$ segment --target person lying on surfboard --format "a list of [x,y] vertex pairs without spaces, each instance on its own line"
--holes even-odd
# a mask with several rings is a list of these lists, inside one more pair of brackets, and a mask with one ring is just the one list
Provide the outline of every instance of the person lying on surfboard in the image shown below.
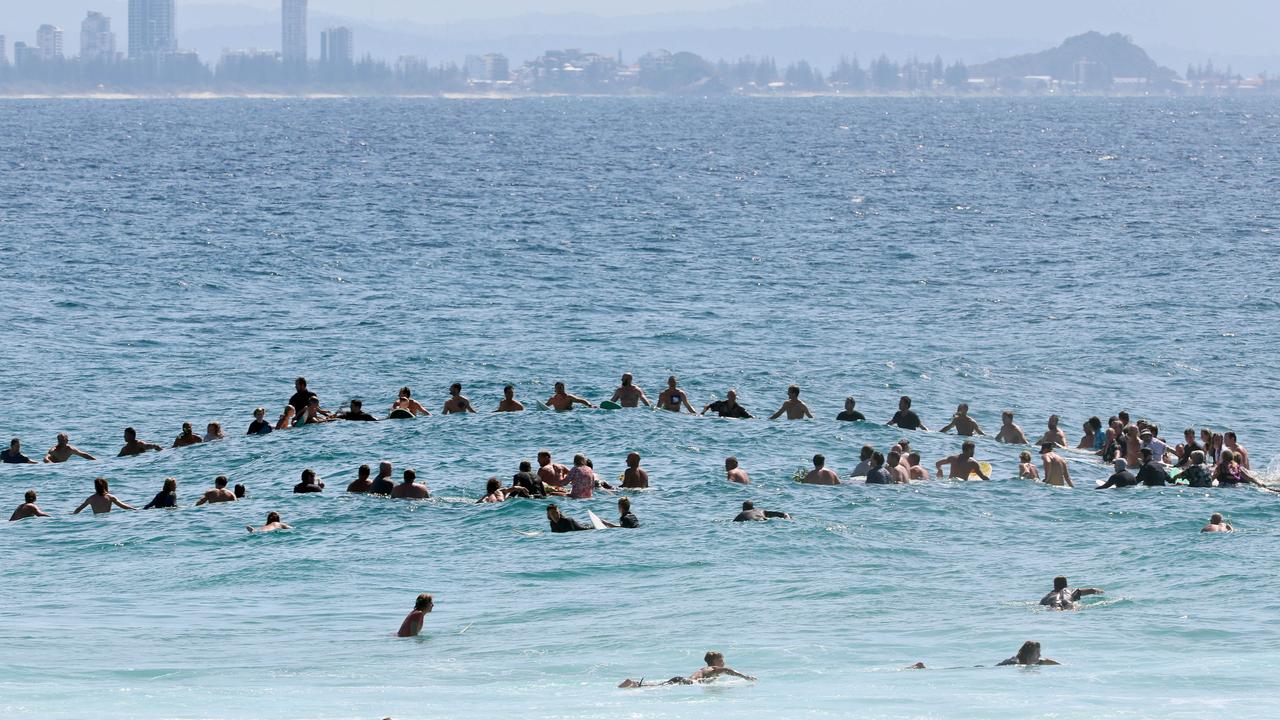
[[[675,685],[690,685],[700,683],[709,683],[722,676],[730,676],[739,678],[755,683],[756,678],[739,672],[725,665],[725,660],[723,654],[717,651],[708,651],[704,656],[705,666],[687,677],[677,676],[665,681],[657,683],[650,683],[649,686]],[[645,687],[643,678],[639,681],[635,681],[628,678],[619,684],[618,688],[636,688]]]

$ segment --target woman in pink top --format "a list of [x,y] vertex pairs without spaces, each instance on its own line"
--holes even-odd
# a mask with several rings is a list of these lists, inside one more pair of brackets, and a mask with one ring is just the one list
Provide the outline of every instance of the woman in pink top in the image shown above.
[[584,455],[578,454],[573,458],[573,466],[566,479],[571,488],[570,497],[576,499],[592,499],[592,492],[595,482],[595,473],[587,463],[587,459]]

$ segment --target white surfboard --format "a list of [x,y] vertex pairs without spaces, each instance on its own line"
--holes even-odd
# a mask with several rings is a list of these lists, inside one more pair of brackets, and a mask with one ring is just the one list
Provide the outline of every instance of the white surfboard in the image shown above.
[[608,528],[599,517],[592,511],[588,510],[588,517],[595,530],[603,530]]

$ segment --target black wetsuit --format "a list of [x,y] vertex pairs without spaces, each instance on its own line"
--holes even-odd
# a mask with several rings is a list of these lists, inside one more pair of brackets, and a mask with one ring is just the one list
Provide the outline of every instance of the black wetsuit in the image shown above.
[[144,509],[159,509],[172,508],[176,507],[177,501],[176,496],[176,492],[163,490],[156,494],[152,501],[145,506]]
[[541,480],[531,472],[518,472],[513,477],[513,487],[517,487],[525,489],[531,496],[544,497],[546,494],[545,488]]
[[865,421],[865,416],[861,413],[855,410],[845,410],[838,414],[836,419],[839,421],[850,422],[856,422]]
[[623,528],[634,529],[639,527],[639,523],[638,519],[633,513],[629,512],[620,516],[619,525]]
[[0,451],[0,462],[8,464],[31,464],[31,459],[20,452],[16,453],[16,454],[7,449]]
[[726,418],[750,419],[753,417],[739,404],[735,402],[733,406],[729,407],[727,400],[720,400],[710,404],[707,409],[717,413],[719,417]]
[[551,531],[554,533],[562,533],[576,531],[594,530],[592,526],[586,526],[567,516],[561,515],[559,522],[550,522]]
[[294,494],[321,493],[324,489],[317,484],[304,482],[301,482],[294,486]]
[[1114,487],[1131,487],[1137,484],[1137,479],[1133,473],[1126,470],[1111,475],[1108,479],[1099,489],[1106,489]]
[[250,425],[247,434],[250,435],[264,435],[273,432],[273,427],[268,421],[255,419]]
[[894,425],[904,430],[917,430],[923,425],[915,411],[909,410],[900,410],[896,412],[889,424]]
[[883,467],[873,468],[866,473],[866,484],[894,484],[891,474]]
[[294,408],[296,417],[301,417],[312,399],[317,397],[316,393],[306,390],[302,390],[294,393],[289,400],[289,404]]
[[353,421],[377,421],[376,417],[362,410],[357,413],[347,412],[340,415],[341,419]]
[[1153,460],[1141,466],[1136,477],[1137,482],[1150,487],[1168,485],[1171,479],[1168,473],[1161,464]]
[[394,489],[395,485],[389,477],[377,477],[372,482],[369,493],[376,495],[390,495]]

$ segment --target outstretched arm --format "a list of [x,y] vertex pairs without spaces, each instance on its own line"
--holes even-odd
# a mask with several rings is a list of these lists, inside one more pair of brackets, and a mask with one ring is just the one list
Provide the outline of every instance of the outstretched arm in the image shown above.
[[1103,590],[1098,588],[1077,588],[1073,594],[1073,600],[1077,600],[1084,596],[1105,594]]
[[774,420],[780,417],[784,413],[786,409],[786,404],[779,408],[776,412],[769,417],[769,420]]
[[122,509],[129,510],[134,510],[137,509],[121,501],[114,495],[108,495],[111,503]]
[[94,461],[98,458],[86,452],[84,452],[74,447],[69,447],[69,450],[75,455],[87,460]]
[[82,512],[90,503],[90,499],[88,498],[78,506],[73,512],[73,514],[78,514]]
[[939,432],[944,434],[955,428],[956,424],[956,420],[954,417],[951,422],[944,426]]
[[597,406],[595,406],[587,400],[580,397],[569,395],[570,399],[572,403],[582,404],[584,406],[589,408],[593,408]]
[[792,518],[788,513],[776,511],[770,511],[766,510],[762,512],[764,513],[765,517],[770,518],[775,518],[789,520]]

